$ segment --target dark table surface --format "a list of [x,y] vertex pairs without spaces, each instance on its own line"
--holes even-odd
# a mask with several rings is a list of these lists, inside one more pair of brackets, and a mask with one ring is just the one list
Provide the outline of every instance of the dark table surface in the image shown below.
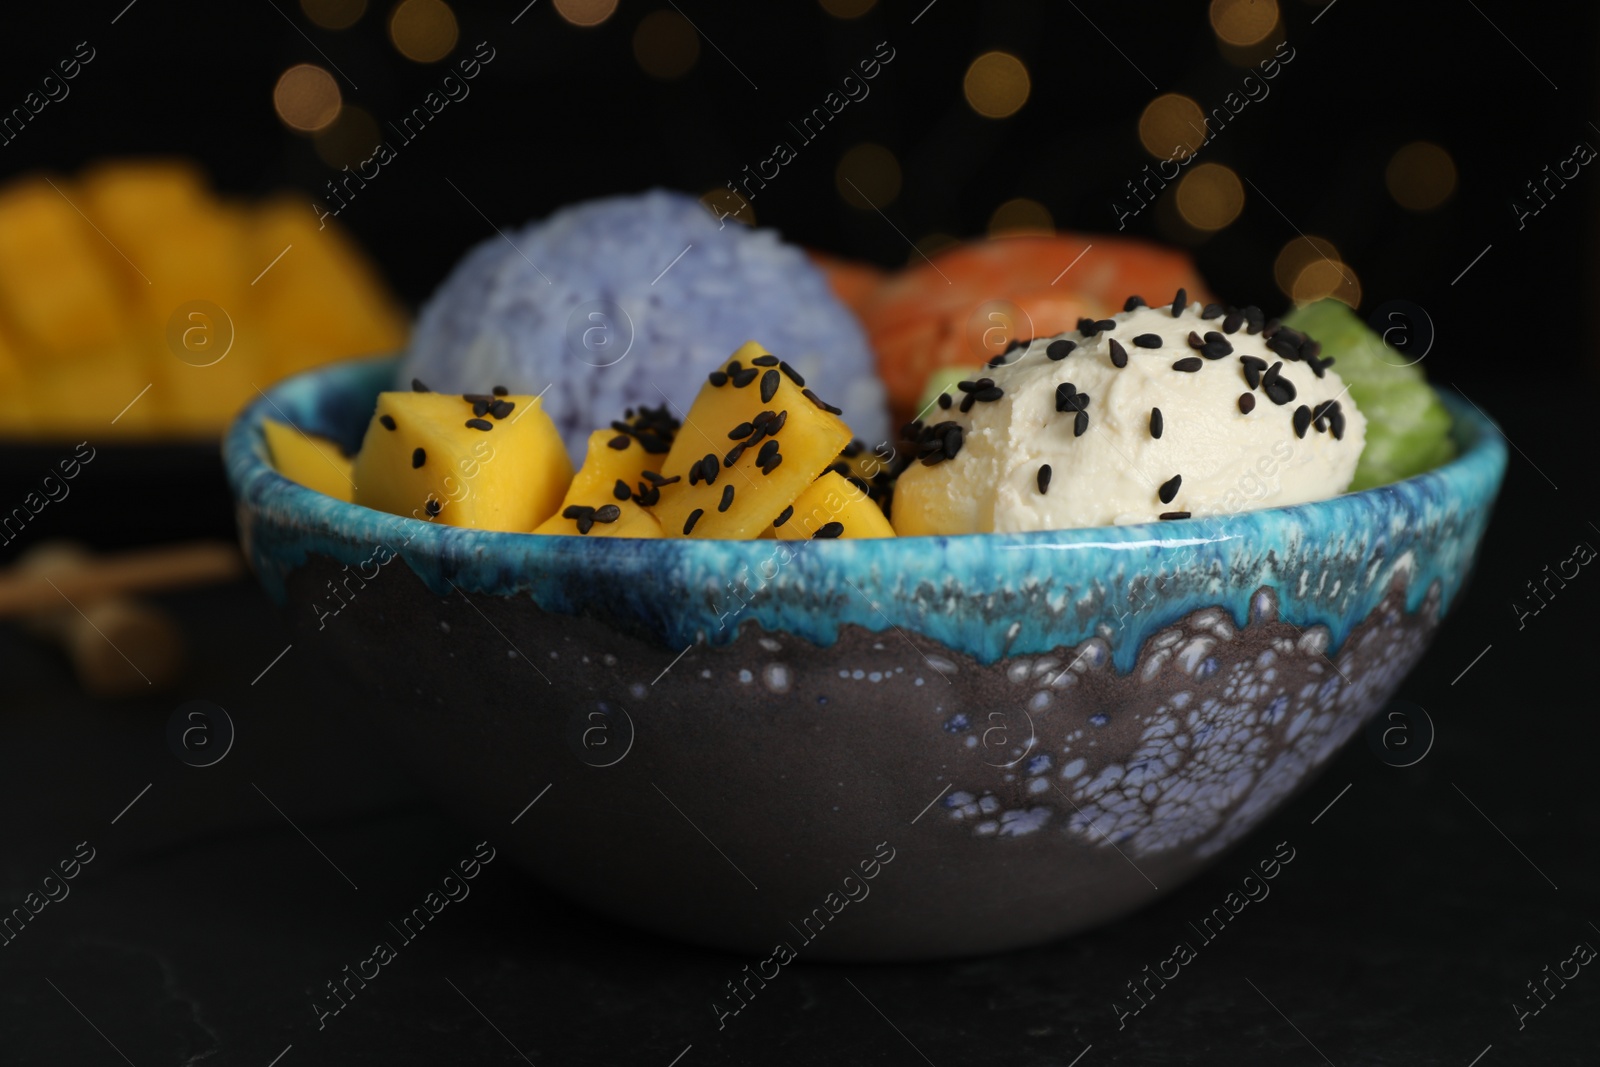
[[[1360,737],[1293,801],[1200,877],[1145,910],[1092,934],[1003,956],[914,965],[791,965],[721,1029],[710,1005],[747,960],[665,941],[618,925],[543,890],[529,873],[495,862],[337,1014],[320,1021],[311,1004],[484,836],[440,811],[388,745],[348,714],[361,695],[337,668],[297,649],[273,663],[291,639],[263,595],[247,583],[163,597],[185,628],[195,663],[179,691],[112,704],[82,697],[61,657],[11,629],[0,630],[4,686],[0,719],[0,892],[9,911],[64,860],[94,852],[75,880],[0,950],[0,1062],[8,1064],[647,1064],[1083,1064],[1593,1064],[1600,1055],[1600,976],[1571,961],[1579,944],[1600,945],[1600,804],[1593,793],[1594,691],[1590,643],[1599,579],[1581,575],[1522,624],[1510,604],[1583,541],[1600,545],[1582,444],[1511,395],[1498,411],[1519,448],[1474,581],[1402,692],[1415,765],[1391,767]],[[166,741],[168,717],[192,697],[222,704],[237,730],[227,756],[208,768],[180,763]],[[1257,861],[1290,847],[1295,860],[1210,943],[1189,926],[1220,905]],[[1139,1010],[1128,989],[1183,939],[1198,953]]]

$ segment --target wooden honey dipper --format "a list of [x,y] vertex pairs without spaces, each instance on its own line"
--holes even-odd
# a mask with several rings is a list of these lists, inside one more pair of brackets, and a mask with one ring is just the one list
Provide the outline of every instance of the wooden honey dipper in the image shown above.
[[31,548],[6,572],[0,572],[0,618],[17,618],[28,631],[59,646],[66,652],[85,691],[97,697],[117,697],[152,691],[174,681],[185,662],[182,633],[166,612],[131,598],[129,594],[230,580],[244,573],[243,561],[234,545],[207,540],[98,556],[71,542],[50,541]]

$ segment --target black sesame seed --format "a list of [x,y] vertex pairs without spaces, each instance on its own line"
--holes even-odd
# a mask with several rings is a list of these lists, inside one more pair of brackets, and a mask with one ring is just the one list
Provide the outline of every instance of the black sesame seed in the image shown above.
[[1057,385],[1055,393],[1055,410],[1060,413],[1069,410],[1076,410],[1075,401],[1076,389],[1072,382],[1064,382]]
[[1252,334],[1262,333],[1265,323],[1264,314],[1258,306],[1248,305],[1242,309],[1247,325],[1247,333]]
[[494,385],[491,390],[491,394],[495,396],[502,397],[508,395],[509,391],[504,385]]
[[417,378],[414,377],[411,382],[412,392],[423,393],[432,392],[429,388]]
[[727,433],[727,437],[731,440],[741,440],[749,436],[755,429],[754,425],[748,421],[743,421]]
[[780,372],[775,369],[768,369],[761,375],[760,394],[763,403],[770,402],[776,394],[782,379]]
[[392,431],[396,430],[396,423],[393,417],[387,413],[379,417],[379,423],[388,430]]
[[747,447],[744,443],[736,444],[736,445],[727,452],[723,458],[723,466],[730,469],[742,456]]
[[1187,519],[1191,517],[1190,511],[1172,511],[1160,513],[1157,518],[1163,521],[1167,521]]
[[467,428],[471,428],[482,431],[488,431],[493,429],[493,424],[487,420],[480,418],[467,419],[464,424]]
[[659,488],[652,486],[648,487],[641,481],[638,486],[638,492],[634,498],[641,506],[652,507],[659,503],[661,493]]
[[1187,343],[1192,349],[1199,350],[1204,347],[1205,342],[1196,331],[1190,331],[1187,338]]
[[479,417],[488,414],[492,401],[487,398],[480,398],[472,402],[473,415]]
[[1144,307],[1148,306],[1143,298],[1137,295],[1130,295],[1125,302],[1123,309],[1124,312],[1131,312],[1140,307]]
[[614,483],[613,494],[616,499],[625,501],[631,499],[632,493],[626,482],[618,478]]
[[1227,334],[1231,334],[1238,331],[1245,322],[1244,314],[1240,311],[1235,309],[1229,312],[1222,323],[1223,332]]
[[1288,361],[1295,361],[1300,359],[1299,344],[1298,340],[1290,336],[1288,331],[1281,331],[1267,341],[1266,347],[1279,356]]
[[975,402],[975,394],[969,393],[963,397],[958,409],[962,413],[966,413],[970,411]]
[[442,509],[442,504],[435,498],[431,496],[426,502],[424,508],[425,512],[431,517],[435,517],[439,515]]
[[844,532],[844,527],[842,523],[838,521],[830,521],[817,530],[812,539],[832,539],[839,538]]
[[701,459],[702,478],[708,484],[714,484],[720,471],[720,464],[719,459],[716,455],[709,453]]
[[686,536],[692,533],[693,528],[703,514],[703,509],[696,509],[692,510],[684,523],[683,532]]
[[1263,390],[1274,403],[1281,406],[1289,403],[1296,398],[1296,390],[1292,382],[1281,377],[1282,362],[1276,362],[1262,375],[1261,382]]
[[1094,325],[1096,333],[1114,329],[1118,324],[1115,320],[1109,318],[1096,321]]
[[997,386],[991,386],[983,390],[969,395],[971,399],[980,402],[991,402],[996,401],[1004,395],[1003,390]]
[[1087,430],[1089,426],[1089,416],[1087,411],[1081,409],[1076,412],[1074,423],[1074,437],[1081,437]]
[[608,447],[618,450],[624,450],[628,448],[631,440],[626,434],[620,434],[608,440]]
[[770,460],[772,456],[778,452],[780,446],[778,441],[774,439],[770,439],[760,446],[757,456],[757,465],[764,465]]
[[504,400],[497,400],[489,407],[489,413],[497,420],[502,420],[512,413],[516,403]]
[[1172,365],[1172,370],[1182,372],[1197,372],[1203,365],[1203,361],[1197,357],[1186,357],[1176,361]]
[[1253,393],[1247,392],[1240,395],[1238,399],[1238,407],[1241,413],[1248,414],[1253,411],[1256,405],[1256,399]]
[[943,434],[943,449],[947,458],[954,458],[959,452],[964,441],[963,430],[959,424],[951,423]]
[[594,522],[609,523],[617,521],[621,514],[620,508],[613,504],[608,504],[595,509],[593,516]]
[[594,508],[582,505],[570,505],[562,511],[562,517],[569,519],[577,519],[581,517],[590,516],[594,514]]
[[1172,317],[1177,318],[1187,306],[1187,294],[1185,289],[1180,287],[1177,291],[1172,306]]
[[726,512],[733,503],[735,493],[733,484],[729,484],[724,487],[717,509],[720,512]]
[[1046,356],[1053,361],[1059,361],[1065,358],[1077,347],[1075,343],[1069,340],[1062,339],[1051,342],[1046,351]]
[[780,361],[775,355],[767,354],[755,358],[751,360],[752,365],[762,367],[776,367]]
[[1095,319],[1083,317],[1077,321],[1077,330],[1086,337],[1094,334],[1097,328]]
[[761,373],[758,369],[752,367],[729,373],[735,387],[740,388],[748,387]]
[[778,412],[768,423],[766,427],[766,432],[770,435],[774,436],[782,430],[786,422],[788,413],[786,408]]
[[1051,480],[1052,472],[1052,467],[1048,464],[1042,464],[1038,470],[1036,479],[1038,490],[1041,494],[1046,494]]
[[1291,419],[1296,438],[1304,438],[1307,430],[1312,420],[1312,414],[1310,408],[1302,404],[1296,408]]
[[711,385],[715,387],[721,387],[727,384],[729,377],[724,371],[716,370],[709,374],[708,379]]
[[1116,339],[1111,339],[1108,343],[1108,350],[1111,362],[1116,368],[1126,368],[1128,360],[1128,356],[1124,347]]
[[1345,428],[1345,416],[1336,401],[1328,416],[1332,434],[1336,440],[1342,440]]
[[1224,313],[1224,306],[1213,303],[1205,305],[1201,313],[1201,318],[1205,320],[1209,320],[1221,317]]
[[1142,334],[1134,337],[1132,342],[1138,347],[1152,349],[1163,347],[1163,340],[1159,335],[1153,334]]
[[1164,426],[1164,422],[1162,414],[1158,407],[1152,407],[1149,422],[1149,430],[1152,438],[1158,439],[1162,437]]
[[831,414],[836,415],[841,415],[843,410],[821,400],[815,393],[808,389],[802,389],[802,395],[811,401],[817,407]]
[[646,470],[641,472],[641,476],[646,479],[656,486],[662,486],[676,483],[680,481],[682,476],[675,476],[667,477],[660,474],[659,472],[651,470]]
[[1245,355],[1240,357],[1243,373],[1249,387],[1253,390],[1260,386],[1262,378],[1262,372],[1266,369],[1267,365],[1265,361],[1257,357]]
[[421,468],[426,463],[426,454],[424,448],[416,447],[412,454],[412,465],[413,469]]
[[947,392],[939,395],[937,399],[938,406],[943,410],[947,410],[951,407],[952,399]]
[[1170,503],[1175,497],[1181,487],[1182,475],[1174,475],[1171,479],[1161,485],[1158,490],[1158,496],[1162,504]]
[[794,368],[785,361],[780,361],[778,369],[798,387],[805,387],[805,380]]
[[780,453],[773,455],[769,461],[761,467],[763,475],[769,475],[783,462],[784,456]]
[[1200,354],[1207,359],[1214,360],[1222,358],[1233,353],[1233,347],[1225,340],[1208,343],[1200,350]]
[[776,528],[781,527],[790,519],[793,513],[793,505],[787,507],[777,516],[772,525]]

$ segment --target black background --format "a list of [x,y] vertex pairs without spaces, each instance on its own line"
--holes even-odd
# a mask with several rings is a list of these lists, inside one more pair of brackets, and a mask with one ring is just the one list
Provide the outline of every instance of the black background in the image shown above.
[[[805,967],[719,1035],[705,1005],[741,961],[640,937],[551,898],[506,864],[479,881],[480,905],[462,908],[324,1032],[316,1032],[305,992],[338,972],[375,918],[402,909],[477,839],[435,810],[380,740],[357,733],[340,712],[356,695],[329,666],[289,658],[256,688],[246,684],[287,641],[261,595],[248,584],[166,598],[191,631],[198,666],[185,693],[225,703],[241,731],[236,752],[206,771],[173,760],[162,733],[177,697],[102,706],[75,695],[66,665],[10,629],[1,633],[0,890],[14,903],[83,838],[100,850],[73,892],[0,953],[0,1060],[23,1063],[239,1063],[360,1063],[667,1063],[769,1063],[1072,1063],[1204,1063],[1593,1063],[1600,1040],[1600,979],[1585,973],[1520,1031],[1510,1003],[1584,938],[1600,945],[1591,652],[1600,582],[1586,570],[1521,629],[1511,604],[1580,542],[1600,543],[1593,468],[1595,338],[1584,322],[1593,283],[1595,177],[1586,170],[1519,231],[1511,198],[1581,139],[1598,146],[1593,5],[1338,1],[1330,8],[1283,2],[1294,62],[1205,152],[1257,185],[1239,221],[1194,251],[1214,289],[1232,302],[1282,308],[1270,264],[1296,230],[1332,238],[1363,281],[1365,311],[1399,297],[1427,308],[1438,334],[1424,367],[1492,412],[1514,445],[1508,479],[1473,582],[1401,696],[1426,709],[1438,733],[1428,757],[1409,769],[1388,768],[1358,739],[1305,793],[1194,883],[1127,921],[1075,940],[998,958],[918,967]],[[498,52],[466,101],[450,107],[342,216],[413,307],[489,225],[444,180],[449,177],[497,224],[516,224],[577,199],[662,184],[702,193],[766,155],[775,135],[885,39],[897,58],[754,204],[760,221],[807,245],[896,267],[912,256],[904,234],[979,235],[995,205],[1015,195],[1041,200],[1064,228],[1114,229],[1110,197],[1146,163],[1135,121],[1158,86],[1214,104],[1243,74],[1220,57],[1202,4],[887,2],[846,23],[805,2],[680,5],[712,41],[687,77],[663,85],[638,73],[629,40],[652,3],[625,2],[605,25],[585,31],[514,1],[460,4],[462,55],[484,39]],[[181,2],[110,3],[12,7],[0,45],[0,105],[10,108],[82,39],[99,51],[71,89],[0,153],[5,175],[41,167],[68,173],[107,154],[182,153],[198,156],[230,194],[300,188],[310,202],[331,171],[272,114],[271,87],[291,63],[333,61],[361,88],[344,94],[382,120],[415,104],[444,72],[403,61],[384,38],[382,5],[340,34],[317,30],[290,1]],[[1274,891],[1121,1031],[1110,1001],[1281,839],[1300,851]],[[1397,146],[1423,137],[1447,146],[1460,170],[1456,196],[1427,216],[1399,209],[1384,192],[1383,166]],[[979,119],[961,100],[961,76],[972,56],[994,46],[1021,56],[1034,78],[1029,104],[1006,121]],[[842,203],[832,181],[839,153],[867,139],[900,157],[905,186],[885,219]],[[280,804],[363,888],[352,893],[262,798]],[[182,484],[154,484],[151,507],[190,507]],[[83,492],[86,525],[119,522]],[[108,821],[148,782],[152,789],[113,827]],[[1153,210],[1129,229],[1159,237]]]

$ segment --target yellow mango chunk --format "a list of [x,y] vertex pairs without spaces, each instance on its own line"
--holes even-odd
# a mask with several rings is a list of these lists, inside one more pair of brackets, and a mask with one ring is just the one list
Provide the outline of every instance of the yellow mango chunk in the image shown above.
[[530,532],[557,511],[573,477],[571,462],[555,426],[536,396],[477,397],[500,406],[477,416],[473,402],[455,394],[408,392],[382,392],[354,465],[354,503],[397,514],[476,529]]
[[23,341],[59,356],[77,356],[113,344],[124,331],[128,318],[119,280],[107,257],[120,259],[67,198],[76,190],[64,180],[57,180],[54,187],[42,177],[19,180],[0,191],[0,307]]
[[810,485],[794,502],[791,513],[778,517],[782,520],[775,528],[777,538],[791,540],[811,539],[815,537],[876,538],[895,536],[894,530],[878,505],[857,485],[836,471],[829,470]]
[[121,244],[124,238],[132,239],[135,233],[158,228],[168,220],[193,208],[209,196],[206,179],[200,169],[191,162],[175,159],[106,161],[95,165],[83,172],[79,184],[82,195],[80,206],[111,239]]
[[280,474],[306,487],[347,502],[353,500],[353,461],[344,455],[336,443],[327,438],[303,432],[291,425],[268,419],[262,424],[272,464]]
[[[656,472],[665,456],[644,451],[637,438],[610,430],[597,430],[590,435],[584,462],[576,473],[557,511],[532,532],[539,534],[582,534],[613,537],[662,537],[660,523],[633,499],[636,492],[648,492],[651,483],[645,480],[643,471]],[[612,440],[624,442],[621,448],[611,447]]]
[[96,432],[103,436],[128,437],[147,433],[159,420],[159,409],[154,402],[159,386],[152,386],[146,351],[125,340],[69,358],[34,352],[25,370],[34,431],[41,437],[81,439],[81,434]]
[[660,501],[653,509],[665,536],[742,539],[755,538],[833,462],[852,437],[849,428],[838,416],[824,409],[777,366],[755,365],[772,357],[753,340],[741,346],[700,391],[674,441],[660,473],[682,480],[662,488]]
[[285,197],[268,201],[257,211],[250,237],[250,256],[260,271],[282,253],[283,257],[255,283],[254,326],[260,330],[272,378],[294,373],[336,357],[382,354],[396,350],[405,338],[405,317],[389,295],[369,261],[339,226],[330,222],[319,230],[316,216],[302,197]]

